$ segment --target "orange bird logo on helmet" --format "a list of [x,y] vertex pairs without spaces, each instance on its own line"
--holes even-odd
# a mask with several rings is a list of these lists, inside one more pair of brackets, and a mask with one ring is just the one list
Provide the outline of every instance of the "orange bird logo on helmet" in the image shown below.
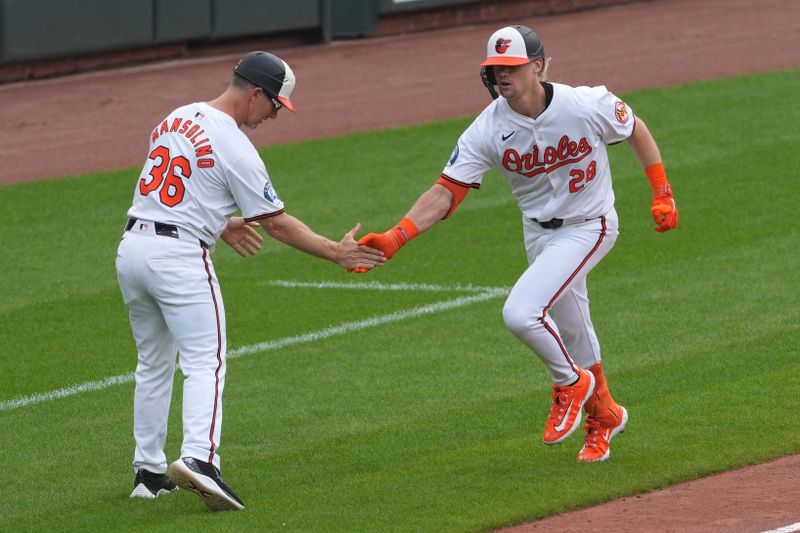
[[495,45],[495,49],[497,53],[501,54],[505,53],[508,49],[511,42],[511,39],[498,38],[498,39]]

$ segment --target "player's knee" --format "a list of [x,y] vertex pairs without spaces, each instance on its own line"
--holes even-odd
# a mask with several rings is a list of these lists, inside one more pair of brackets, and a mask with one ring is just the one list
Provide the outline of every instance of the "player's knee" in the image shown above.
[[530,309],[511,304],[507,301],[503,309],[503,318],[506,326],[510,331],[516,335],[520,335],[529,330],[535,327],[535,318],[534,314]]

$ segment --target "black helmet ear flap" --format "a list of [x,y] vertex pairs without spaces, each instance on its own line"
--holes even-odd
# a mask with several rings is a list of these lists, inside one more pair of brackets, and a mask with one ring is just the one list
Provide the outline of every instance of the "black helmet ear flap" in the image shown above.
[[492,66],[483,66],[480,70],[480,76],[484,85],[485,85],[491,96],[493,100],[498,98],[498,94],[495,88],[496,80],[494,75],[494,71]]

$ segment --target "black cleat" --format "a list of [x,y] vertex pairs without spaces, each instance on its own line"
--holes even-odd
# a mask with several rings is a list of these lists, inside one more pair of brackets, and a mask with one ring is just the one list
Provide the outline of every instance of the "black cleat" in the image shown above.
[[136,475],[134,483],[134,488],[129,498],[139,498],[152,499],[175,492],[179,488],[169,478],[166,474],[157,474],[140,468]]
[[190,457],[186,457],[174,462],[169,466],[168,473],[170,479],[180,487],[198,494],[210,509],[217,511],[226,510],[239,510],[244,509],[244,504],[224,482],[218,469],[211,464]]

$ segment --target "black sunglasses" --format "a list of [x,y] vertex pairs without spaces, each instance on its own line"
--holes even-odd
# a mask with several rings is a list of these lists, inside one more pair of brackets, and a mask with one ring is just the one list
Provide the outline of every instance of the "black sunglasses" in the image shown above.
[[279,102],[276,98],[274,98],[267,93],[262,87],[262,93],[265,97],[270,99],[276,111],[283,107],[283,104]]
[[276,111],[282,108],[283,104],[281,103],[276,99],[264,92],[263,94],[268,98],[270,99]]

